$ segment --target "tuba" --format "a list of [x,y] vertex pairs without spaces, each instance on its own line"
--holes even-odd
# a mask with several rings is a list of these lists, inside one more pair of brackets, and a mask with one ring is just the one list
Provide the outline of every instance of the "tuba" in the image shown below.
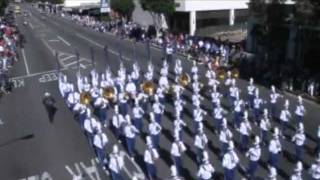
[[154,94],[155,90],[155,86],[153,82],[149,81],[146,81],[141,84],[141,88],[145,94],[150,95],[148,96],[152,96]]
[[111,86],[109,86],[103,89],[103,97],[109,101],[112,102],[116,101],[115,100],[115,95],[116,91],[115,87]]
[[91,94],[88,92],[82,92],[80,95],[80,103],[86,105],[90,104],[90,103],[92,99]]
[[239,77],[239,70],[236,68],[234,68],[231,72],[233,78],[238,79]]
[[226,70],[222,68],[218,68],[217,71],[217,75],[220,80],[224,80],[226,77]]
[[186,73],[184,73],[180,75],[178,79],[178,81],[181,86],[185,87],[189,84],[191,80],[189,75]]

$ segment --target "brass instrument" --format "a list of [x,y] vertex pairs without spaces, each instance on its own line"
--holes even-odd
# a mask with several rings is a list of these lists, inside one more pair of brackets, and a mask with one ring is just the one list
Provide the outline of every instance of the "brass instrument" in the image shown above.
[[224,80],[226,77],[226,70],[222,68],[218,68],[220,69],[217,69],[217,76],[220,80]]
[[111,86],[109,86],[103,89],[103,97],[109,101],[114,102],[115,98],[115,94],[116,92],[115,87]]
[[86,105],[90,104],[90,103],[92,99],[90,92],[82,92],[80,95],[80,103]]
[[149,81],[145,81],[145,82],[141,84],[141,88],[143,91],[145,93],[150,96],[154,94],[155,90],[155,86],[153,82]]
[[189,84],[191,80],[189,75],[186,73],[184,73],[180,75],[178,79],[178,81],[181,86],[185,87]]
[[233,78],[238,79],[239,77],[239,73],[240,73],[238,69],[236,68],[234,68],[231,72]]

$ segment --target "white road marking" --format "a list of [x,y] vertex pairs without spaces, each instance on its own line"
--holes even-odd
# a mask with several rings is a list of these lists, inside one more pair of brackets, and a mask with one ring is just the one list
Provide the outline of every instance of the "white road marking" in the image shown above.
[[63,42],[68,46],[71,46],[71,44],[60,36],[57,36],[58,38],[59,39]]
[[[92,44],[97,45],[95,46],[102,48],[103,50],[104,46],[99,43],[96,42],[78,33],[76,33],[76,37],[77,36],[91,43]],[[119,56],[119,53],[109,48],[108,51],[113,54],[117,56]],[[122,58],[127,61],[130,61],[130,58],[126,57],[127,56],[122,55]]]
[[130,173],[128,169],[127,170],[126,166],[123,167],[126,174],[131,178],[134,176],[135,176],[139,179],[144,180],[145,178],[143,171],[141,169],[138,165],[134,160],[131,160],[130,156],[125,152],[124,151],[120,151],[120,155],[126,157],[131,163],[132,161],[132,163],[139,172],[134,171],[133,173]]
[[66,60],[76,57],[74,55],[70,55],[70,56],[65,57],[59,60],[62,62],[66,61]]
[[25,82],[24,79],[9,79],[12,81],[14,88],[20,88],[25,86]]
[[80,67],[84,69],[86,69],[86,66],[81,63],[80,62]]
[[28,66],[26,57],[24,49],[22,48],[21,50],[23,59],[24,61],[25,66],[26,70],[26,73],[29,74],[30,74],[29,67]]
[[57,39],[53,39],[49,40],[49,42],[59,42],[59,40]]
[[43,39],[41,39],[41,40],[49,50],[52,54],[54,57],[55,54],[54,49],[52,49],[50,45]]
[[[19,79],[27,78],[32,77],[39,75],[50,73],[58,72],[58,70],[49,70],[51,71],[46,71],[30,74],[28,75],[18,76],[11,78],[12,80]],[[60,71],[68,70],[68,68],[63,68],[59,70],[62,70]]]
[[0,118],[0,125],[4,125],[4,121]]
[[29,25],[32,30],[34,29],[34,27],[30,21],[29,24]]

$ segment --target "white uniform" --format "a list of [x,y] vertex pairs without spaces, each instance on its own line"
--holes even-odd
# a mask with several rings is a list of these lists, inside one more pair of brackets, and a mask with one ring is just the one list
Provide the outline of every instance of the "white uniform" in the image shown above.
[[96,146],[98,148],[103,149],[107,143],[108,141],[107,135],[104,133],[99,133],[95,135],[93,141],[94,146]]
[[121,127],[123,125],[121,124],[125,122],[125,121],[124,117],[120,114],[114,114],[112,119],[112,123],[113,127],[117,128],[117,129]]
[[298,146],[303,146],[305,142],[306,138],[305,134],[303,132],[299,132],[297,133],[292,137],[292,141]]
[[124,166],[124,160],[122,156],[119,155],[121,154],[115,153],[111,153],[109,156],[109,169],[110,169],[116,173],[120,173],[121,170]]
[[289,122],[290,117],[291,119],[291,114],[289,110],[287,109],[283,109],[282,111],[281,109],[280,116],[280,120],[285,122]]
[[220,130],[219,138],[220,142],[225,143],[227,143],[232,139],[233,135],[231,131],[227,128],[224,129],[223,128],[221,132]]
[[159,123],[158,123],[154,121],[155,122],[150,123],[148,127],[150,135],[157,135],[161,132],[162,128]]
[[297,105],[295,112],[296,115],[300,116],[304,116],[305,112],[305,107],[301,104],[299,105]]
[[222,166],[225,168],[230,169],[228,170],[234,169],[237,165],[239,161],[239,159],[237,155],[234,151],[230,151],[226,153],[223,157]]
[[136,128],[136,127],[131,124],[127,124],[129,125],[126,125],[124,129],[124,133],[127,138],[133,138],[135,137],[138,132],[139,134],[139,132]]
[[249,121],[247,120],[243,121],[242,121],[240,125],[240,134],[243,135],[249,136],[252,129],[252,128]]
[[205,149],[205,147],[208,142],[208,141],[207,137],[205,133],[198,133],[195,137],[194,143],[195,147],[199,148],[200,149]]
[[208,162],[207,163],[201,164],[197,173],[197,176],[201,178],[206,180],[210,180],[212,177],[212,175],[215,171],[214,167]]
[[154,148],[147,148],[144,153],[144,162],[148,163],[149,164],[154,164],[154,161],[159,158],[159,155],[156,149]]
[[312,178],[316,179],[320,179],[320,166],[318,162],[317,164],[313,164],[310,169],[310,173]]
[[277,154],[281,152],[282,151],[282,147],[280,142],[279,139],[274,138],[272,139],[271,139],[268,149],[270,150],[268,151],[274,154]]
[[186,151],[186,148],[183,142],[179,140],[180,141],[175,141],[172,143],[170,152],[172,156],[180,157],[182,155],[180,154]]
[[86,120],[85,118],[84,124],[84,128],[87,132],[91,134],[97,129],[101,129],[101,124],[94,118],[87,118]]
[[255,147],[251,147],[248,151],[246,155],[249,159],[251,161],[255,161],[255,162],[259,160],[261,156],[261,150],[260,146],[253,146]]

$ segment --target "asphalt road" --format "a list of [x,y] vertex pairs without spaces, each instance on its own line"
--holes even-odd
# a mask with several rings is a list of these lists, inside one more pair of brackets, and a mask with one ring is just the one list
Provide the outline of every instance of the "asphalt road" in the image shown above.
[[[41,14],[29,6],[23,6],[24,9],[30,12],[31,16],[27,18],[28,26],[22,26],[23,17],[18,17],[18,24],[26,39],[25,47],[20,52],[21,59],[15,65],[12,74],[16,87],[12,93],[2,98],[0,105],[0,117],[4,124],[0,126],[0,179],[9,180],[22,179],[26,180],[41,179],[70,180],[76,175],[84,174],[84,179],[96,180],[103,179],[109,179],[105,172],[100,169],[94,158],[94,154],[77,124],[73,119],[72,115],[66,107],[58,92],[56,69],[57,65],[54,55],[57,50],[59,54],[59,63],[63,71],[72,82],[75,77],[75,72],[77,68],[75,50],[76,48],[80,54],[81,72],[86,75],[92,67],[90,57],[90,47],[94,47],[96,68],[101,73],[108,65],[114,73],[118,70],[120,63],[118,53],[120,49],[122,53],[124,65],[130,70],[136,60],[142,68],[143,73],[147,67],[148,61],[146,57],[145,45],[127,40],[122,40],[110,34],[102,34],[80,26],[58,16]],[[172,163],[170,157],[170,149],[173,138],[173,105],[168,103],[166,107],[165,116],[162,122],[163,130],[161,137],[160,154],[161,158],[156,163],[159,178],[164,179],[170,176],[169,168]],[[183,139],[189,150],[183,156],[184,175],[185,179],[195,179],[197,167],[195,160],[195,150],[193,146],[192,109],[190,97],[191,92],[189,87],[184,95],[188,102],[184,114],[184,120],[189,126],[185,129]],[[318,118],[320,114],[319,105],[306,100],[304,102],[307,109],[307,115],[305,119],[305,127],[308,138],[306,144],[304,160],[305,169],[315,160],[312,151],[315,146],[315,138],[317,127],[319,123]],[[215,179],[223,179],[221,162],[218,156],[220,147],[217,136],[213,132],[212,120],[208,114],[205,124],[205,131],[209,140],[208,148],[210,159],[216,170]],[[127,180],[135,173],[143,177],[144,168],[142,158],[145,147],[144,134],[137,141],[136,147],[138,155],[134,162],[126,158],[126,167],[122,174]],[[285,150],[280,160],[279,179],[287,179],[293,171],[294,163],[292,155],[294,151],[294,145],[286,140],[282,140],[282,144]],[[53,122],[51,123],[41,102],[42,97],[45,91],[50,92],[57,100],[58,111]],[[152,62],[156,68],[156,79],[158,77],[161,60],[161,49],[151,48]],[[267,176],[267,149],[264,147],[262,160],[257,174],[261,179]],[[247,166],[247,161],[243,154],[237,151],[242,163],[237,173],[237,179],[243,178],[243,167]],[[107,149],[109,153],[112,144],[118,142],[109,129],[104,129],[110,141]],[[203,102],[203,107],[210,115],[211,107],[206,90],[203,94],[206,98]],[[183,67],[185,71],[189,72],[192,62],[180,57],[183,61]],[[296,97],[284,94],[290,100],[293,109],[296,103]],[[269,90],[260,86],[260,92],[263,97],[268,96]],[[203,75],[207,67],[199,64],[201,79],[205,79]],[[233,130],[237,148],[239,144],[239,134]],[[105,57],[103,49],[108,44],[109,58]],[[239,86],[244,87],[248,83],[242,80],[238,80]],[[223,104],[226,110],[231,111],[224,98]],[[233,116],[230,112],[227,117],[230,122]],[[272,122],[274,126],[278,125],[276,118]],[[282,108],[284,97],[278,105]],[[290,134],[295,133],[291,127]],[[169,78],[173,79],[172,71]],[[306,170],[303,175],[307,177]],[[145,126],[149,123],[145,120]]]

